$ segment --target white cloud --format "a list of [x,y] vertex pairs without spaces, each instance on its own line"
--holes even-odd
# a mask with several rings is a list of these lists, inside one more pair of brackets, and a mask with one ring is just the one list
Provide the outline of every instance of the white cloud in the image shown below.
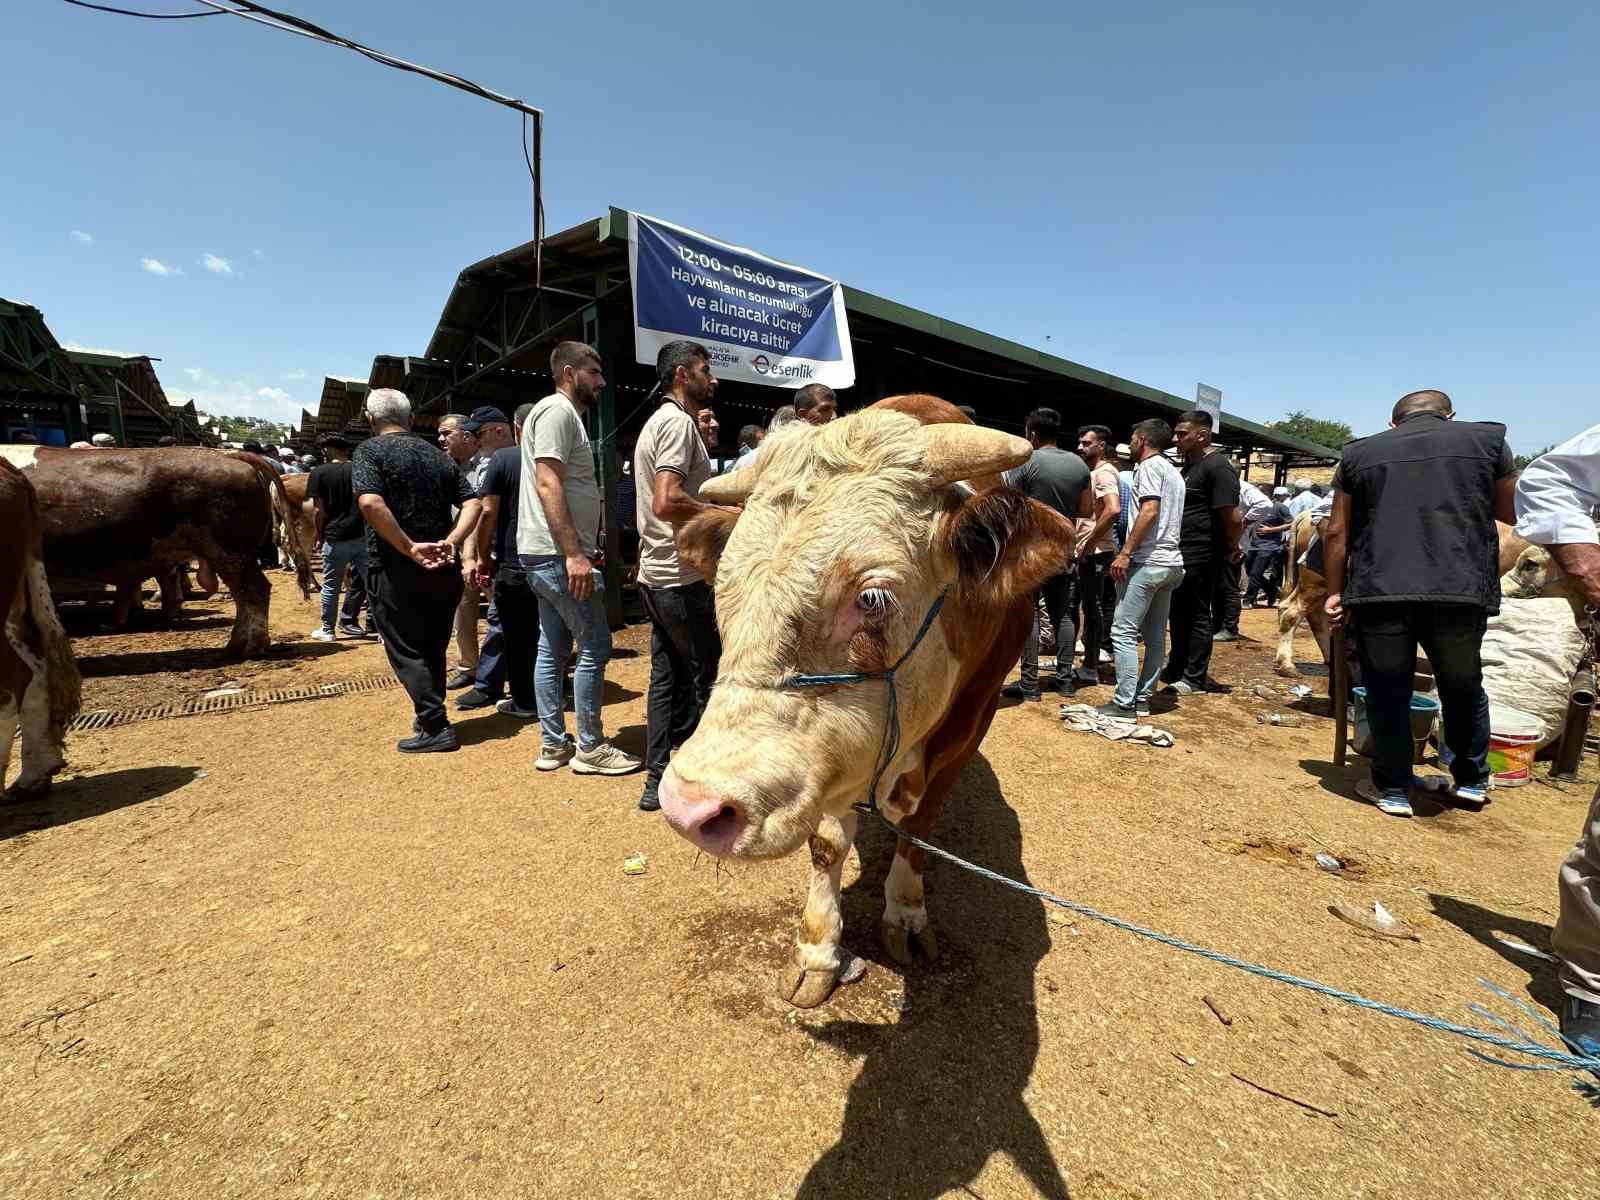
[[170,266],[154,258],[147,257],[141,259],[142,269],[149,273],[161,277],[165,277],[184,274],[180,268]]
[[185,367],[179,372],[164,372],[163,379],[170,402],[179,405],[192,398],[200,411],[218,415],[255,416],[288,424],[298,423],[302,407],[316,408],[315,395],[297,397],[283,388],[263,385],[259,379],[223,378],[202,367]]
[[308,372],[302,369],[296,369],[285,373],[284,379],[288,381],[300,381],[308,378]]
[[256,389],[255,395],[259,398],[278,404],[290,403],[291,399],[290,395],[286,390],[275,387],[265,386]]
[[85,231],[77,230],[72,230],[70,235],[73,240],[85,244],[93,242],[93,236]]
[[207,271],[216,274],[233,275],[233,268],[229,259],[207,252],[202,258],[201,263]]
[[70,341],[62,344],[63,348],[67,350],[127,358],[136,356],[136,352],[86,345]]

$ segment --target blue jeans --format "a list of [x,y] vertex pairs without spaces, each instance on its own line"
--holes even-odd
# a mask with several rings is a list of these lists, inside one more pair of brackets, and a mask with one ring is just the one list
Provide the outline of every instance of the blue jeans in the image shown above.
[[[1126,581],[1117,587],[1118,602],[1111,632],[1117,681],[1113,701],[1124,708],[1133,708],[1137,702],[1149,702],[1166,659],[1166,629],[1173,596],[1186,575],[1183,568],[1136,564],[1131,568]],[[1139,664],[1138,643],[1142,637],[1145,648],[1143,667]]]
[[564,669],[575,638],[579,651],[574,674],[575,714],[579,749],[588,751],[604,741],[601,716],[604,667],[611,654],[612,641],[605,609],[602,573],[593,572],[593,593],[581,604],[568,590],[564,556],[523,556],[519,558],[538,603],[540,639],[535,666],[535,691],[543,741],[551,747],[562,743],[566,735],[564,712]]
[[499,698],[505,687],[504,635],[496,602],[492,597],[485,616],[486,630],[481,646],[479,659],[475,674],[474,689],[486,695]]
[[346,565],[352,566],[352,583],[347,593],[343,612],[339,619],[342,624],[353,625],[358,622],[360,602],[367,586],[367,544],[364,536],[338,542],[324,542],[321,548],[323,563],[323,576],[321,592],[321,623],[324,630],[332,631],[338,610],[340,585]]

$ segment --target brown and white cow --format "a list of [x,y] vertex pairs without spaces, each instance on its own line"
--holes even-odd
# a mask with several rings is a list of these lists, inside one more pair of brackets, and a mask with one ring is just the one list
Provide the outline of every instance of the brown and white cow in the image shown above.
[[[171,580],[175,567],[197,557],[206,561],[229,587],[237,608],[228,652],[243,657],[261,656],[269,648],[268,615],[270,584],[257,563],[257,550],[272,531],[274,494],[283,502],[275,473],[252,455],[233,456],[204,448],[179,447],[150,450],[99,450],[92,454],[40,447],[6,446],[3,455],[26,474],[38,498],[45,567],[50,577],[136,586],[145,579]],[[302,593],[308,595],[312,581],[309,562],[300,556],[295,566]]]
[[[797,422],[766,441],[748,466],[704,485],[705,498],[744,507],[701,514],[679,531],[679,551],[713,581],[724,652],[712,696],[695,734],[675,752],[659,788],[663,811],[674,830],[713,856],[751,859],[779,858],[807,843],[814,866],[794,959],[780,979],[780,995],[800,1007],[816,1006],[829,996],[841,971],[840,875],[858,823],[851,806],[865,798],[885,734],[888,696],[881,680],[794,691],[781,686],[792,675],[880,671],[903,656],[939,595],[948,597],[924,641],[898,672],[899,751],[883,773],[875,798],[886,814],[913,835],[928,835],[949,792],[990,726],[1005,675],[1015,665],[1031,624],[1034,588],[1068,562],[1075,536],[1071,522],[998,482],[997,473],[1026,461],[1031,447],[1018,437],[972,425],[956,407],[929,395],[897,396],[820,428]],[[913,944],[931,959],[938,951],[923,899],[922,852],[900,838],[887,882],[882,938],[895,960],[910,964]]]
[[[287,508],[285,528],[280,535],[280,548],[287,550],[292,545],[308,561],[317,547],[317,519],[315,503],[308,496],[309,472],[283,476],[281,482]],[[288,561],[292,563],[298,560],[296,555],[288,555]]]
[[21,471],[0,459],[0,522],[8,535],[0,539],[0,620],[4,621],[0,643],[0,785],[5,779],[20,719],[22,738],[22,769],[8,796],[35,795],[49,788],[52,776],[64,765],[64,737],[66,726],[79,711],[81,679],[68,641],[52,602],[42,559],[39,514],[33,490]]
[[[1279,601],[1279,641],[1274,664],[1276,674],[1293,677],[1299,674],[1293,655],[1293,638],[1302,618],[1309,625],[1326,664],[1331,662],[1331,626],[1324,607],[1328,592],[1325,576],[1299,562],[1311,544],[1315,531],[1309,511],[1297,514],[1286,550],[1284,592]],[[1562,597],[1573,605],[1575,617],[1582,618],[1583,600],[1545,549],[1532,544],[1515,533],[1514,527],[1496,522],[1499,545],[1498,567],[1503,579],[1503,594],[1508,598]]]

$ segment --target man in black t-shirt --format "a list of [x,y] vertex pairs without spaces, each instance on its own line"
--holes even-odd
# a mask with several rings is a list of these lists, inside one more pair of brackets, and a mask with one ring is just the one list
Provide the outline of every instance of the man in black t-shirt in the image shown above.
[[1181,696],[1232,690],[1208,678],[1213,644],[1213,605],[1220,571],[1227,565],[1236,569],[1242,559],[1238,477],[1225,455],[1208,453],[1215,422],[1208,411],[1195,410],[1180,417],[1174,426],[1174,441],[1181,458],[1186,495],[1179,543],[1184,562],[1184,579],[1173,596],[1170,615],[1170,653],[1162,678],[1167,693]]
[[[493,603],[501,639],[493,653],[487,639],[481,656],[474,690],[496,698],[497,711],[523,719],[534,719],[538,715],[532,674],[539,640],[537,600],[520,565],[515,545],[521,482],[521,440],[523,425],[534,405],[525,402],[513,413],[513,445],[496,450],[488,461],[480,487],[481,511],[476,530],[479,586],[493,586]],[[510,693],[508,700],[497,698],[502,689]]]
[[[335,615],[339,614],[338,632],[357,639],[369,636],[359,625],[360,608],[366,599],[368,561],[365,522],[356,503],[351,482],[350,441],[342,435],[332,433],[318,442],[330,462],[312,469],[307,484],[307,494],[316,507],[323,565],[320,626],[309,634],[316,641],[333,641],[335,637]],[[339,610],[339,591],[347,566],[352,574],[341,614]]]
[[1503,424],[1457,421],[1448,395],[1430,389],[1405,395],[1395,404],[1390,430],[1346,444],[1335,478],[1333,510],[1321,527],[1328,594],[1325,609],[1337,625],[1349,615],[1359,658],[1374,749],[1371,781],[1358,784],[1358,793],[1388,815],[1411,816],[1413,745],[1410,708],[1418,644],[1428,656],[1442,708],[1442,748],[1450,750],[1454,797],[1479,808],[1487,801],[1489,709],[1482,683],[1481,647],[1488,616],[1500,611],[1497,520],[1513,524],[1516,475]]
[[[412,700],[416,711],[415,734],[396,744],[405,753],[454,751],[460,744],[444,708],[446,648],[453,632],[456,608],[464,588],[457,551],[471,533],[479,512],[479,498],[454,462],[440,449],[411,434],[411,403],[402,392],[384,388],[369,392],[365,410],[375,435],[361,444],[354,455],[352,487],[367,525],[371,611],[393,669]],[[459,504],[459,515],[452,521],[451,508]]]

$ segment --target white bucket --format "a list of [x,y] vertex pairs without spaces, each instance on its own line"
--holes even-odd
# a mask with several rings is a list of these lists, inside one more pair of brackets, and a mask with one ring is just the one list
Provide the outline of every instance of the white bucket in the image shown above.
[[1522,786],[1530,781],[1535,753],[1544,734],[1544,723],[1538,718],[1520,710],[1491,705],[1488,762],[1495,788]]

